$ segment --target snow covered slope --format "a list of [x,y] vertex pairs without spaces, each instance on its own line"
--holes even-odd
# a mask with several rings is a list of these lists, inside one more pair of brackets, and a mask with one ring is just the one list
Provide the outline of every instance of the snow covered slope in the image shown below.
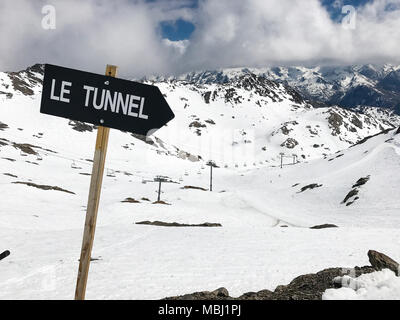
[[[397,116],[371,109],[362,114],[336,108],[314,108],[291,88],[249,74],[229,84],[197,85],[179,81],[157,83],[176,114],[176,119],[147,142],[116,130],[111,132],[94,249],[87,298],[145,299],[165,297],[226,286],[233,295],[277,287],[292,280],[295,276],[331,267],[367,264],[365,252],[372,248],[387,253],[398,261],[400,216],[398,194],[400,179],[395,173],[400,169],[400,136],[391,125],[399,125]],[[0,143],[0,251],[10,249],[11,255],[0,262],[0,298],[27,299],[72,299],[73,295],[84,222],[96,130],[93,126],[40,114],[40,65],[30,72],[0,74]],[[194,224],[207,222],[223,224],[220,228],[170,228],[134,224],[146,220]],[[168,204],[155,204],[157,185],[151,182],[156,175],[169,176],[174,183],[163,183],[161,198]],[[213,193],[184,186],[209,188],[209,169],[204,162],[212,157],[221,168],[214,169]],[[283,170],[279,166],[279,152],[297,153],[299,162],[292,164],[292,158],[284,160]],[[334,223],[340,228],[312,230],[308,227],[326,223]],[[135,198],[138,202],[122,202],[127,198]],[[15,88],[15,80],[25,92]],[[239,149],[235,154],[228,146]]]

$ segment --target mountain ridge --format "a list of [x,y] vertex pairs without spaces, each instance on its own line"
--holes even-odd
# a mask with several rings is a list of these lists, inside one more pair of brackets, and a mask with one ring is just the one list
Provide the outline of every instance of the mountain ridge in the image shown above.
[[246,67],[189,72],[178,76],[155,76],[147,78],[154,82],[164,81],[185,81],[198,84],[228,83],[244,74],[252,73],[270,80],[285,83],[301,93],[308,100],[329,105],[337,105],[351,109],[361,106],[368,106],[386,108],[393,110],[398,114],[400,113],[400,66],[390,64],[378,65],[366,64],[364,65],[302,67],[304,66],[252,68]]

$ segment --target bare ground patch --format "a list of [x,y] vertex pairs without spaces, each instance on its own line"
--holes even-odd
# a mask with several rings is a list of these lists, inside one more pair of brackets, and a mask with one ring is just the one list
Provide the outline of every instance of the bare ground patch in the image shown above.
[[74,192],[61,188],[57,186],[39,185],[34,183],[28,182],[22,182],[18,181],[16,182],[11,182],[14,184],[21,184],[37,188],[43,190],[51,190],[65,192],[71,194],[75,194]]
[[200,224],[184,224],[175,222],[171,223],[159,221],[153,221],[155,222],[147,221],[143,221],[141,222],[136,222],[136,224],[143,225],[149,225],[167,227],[222,227],[222,225],[218,223],[208,223],[208,222]]

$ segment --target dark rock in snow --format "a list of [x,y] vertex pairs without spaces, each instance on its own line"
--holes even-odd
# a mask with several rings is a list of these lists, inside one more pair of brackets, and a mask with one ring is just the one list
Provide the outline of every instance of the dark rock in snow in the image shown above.
[[337,113],[333,111],[331,111],[331,113],[328,119],[328,122],[332,129],[332,133],[335,137],[335,135],[339,135],[341,131],[340,128],[343,123],[343,117]]
[[305,191],[310,189],[310,190],[324,186],[321,184],[322,185],[315,183],[313,184],[312,184],[302,187],[300,191],[298,192],[301,193]]
[[346,204],[349,199],[357,195],[358,195],[359,191],[358,189],[354,189],[350,191],[346,196],[342,203],[345,204]]
[[134,198],[129,197],[124,200],[120,202],[124,203],[140,203],[140,201],[134,199]]
[[227,290],[223,288],[210,292],[206,291],[180,296],[166,298],[165,300],[321,300],[323,294],[327,289],[340,287],[340,283],[333,281],[337,277],[347,275],[351,271],[357,277],[363,274],[374,272],[374,268],[368,266],[363,267],[355,267],[354,269],[344,268],[334,268],[326,269],[315,274],[310,274],[302,275],[296,278],[287,285],[281,285],[276,288],[275,291],[265,290],[257,292],[249,292],[244,294],[237,298],[230,297]]
[[294,148],[299,144],[296,139],[291,138],[289,138],[281,144],[281,147],[285,147],[289,149],[293,149]]
[[324,225],[319,225],[311,227],[309,228],[312,229],[320,229],[333,228],[337,228],[339,227],[333,224],[322,224]]
[[353,185],[353,188],[359,187],[366,184],[370,179],[370,176],[366,176],[368,177],[361,178],[357,181],[355,185]]
[[[352,186],[353,189],[347,194],[345,198],[342,202],[342,204],[346,204],[346,206],[348,206],[352,205],[355,201],[359,199],[360,198],[356,196],[359,194],[360,187],[364,185],[370,180],[370,176],[365,177],[361,178]],[[350,201],[349,200],[354,197],[353,201],[348,202]]]
[[3,173],[3,175],[9,176],[15,178],[19,178],[17,176],[9,173]]
[[155,204],[159,204],[168,205],[172,205],[164,201],[160,200],[161,201],[156,201],[152,203]]
[[75,193],[62,188],[56,186],[40,185],[34,183],[28,182],[13,182],[11,183],[18,184],[23,184],[28,186],[33,187],[44,190],[51,190],[60,191],[72,194],[76,194]]
[[187,294],[182,296],[171,297],[163,299],[164,300],[231,300],[234,298],[229,297],[229,293],[227,289],[225,288],[220,288],[215,290],[210,292],[211,291],[196,292],[191,294]]
[[218,223],[208,223],[208,222],[200,224],[183,224],[175,222],[171,223],[159,221],[153,221],[155,222],[147,221],[141,221],[143,222],[138,222],[135,224],[144,225],[149,225],[167,227],[222,227],[222,225]]
[[397,276],[400,276],[400,268],[399,263],[398,263],[386,255],[382,253],[373,250],[369,250],[368,253],[369,260],[372,266],[376,270],[389,269],[393,271]]
[[9,127],[7,124],[0,122],[0,131],[3,131],[4,129],[8,129]]
[[198,128],[204,128],[207,126],[203,124],[202,124],[198,121],[194,121],[188,125],[190,126],[188,127],[193,128],[191,127]]
[[79,132],[91,132],[96,128],[94,125],[90,125],[83,122],[72,120],[68,123],[71,127],[72,125],[72,129]]
[[205,92],[203,95],[204,100],[206,104],[209,104],[210,103],[211,91],[207,91],[209,92]]
[[207,191],[209,190],[201,187],[192,186],[188,185],[181,188],[182,189],[191,189],[196,190]]
[[29,144],[25,144],[13,143],[13,147],[17,148],[18,149],[27,154],[33,155],[37,155],[37,152],[32,148],[36,148],[36,146]]

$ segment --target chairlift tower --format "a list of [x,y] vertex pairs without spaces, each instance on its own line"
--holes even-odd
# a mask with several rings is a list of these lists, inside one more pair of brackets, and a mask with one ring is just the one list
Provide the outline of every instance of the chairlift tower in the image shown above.
[[207,166],[210,166],[210,193],[212,190],[213,174],[213,168],[219,168],[214,161],[211,160],[206,163]]

